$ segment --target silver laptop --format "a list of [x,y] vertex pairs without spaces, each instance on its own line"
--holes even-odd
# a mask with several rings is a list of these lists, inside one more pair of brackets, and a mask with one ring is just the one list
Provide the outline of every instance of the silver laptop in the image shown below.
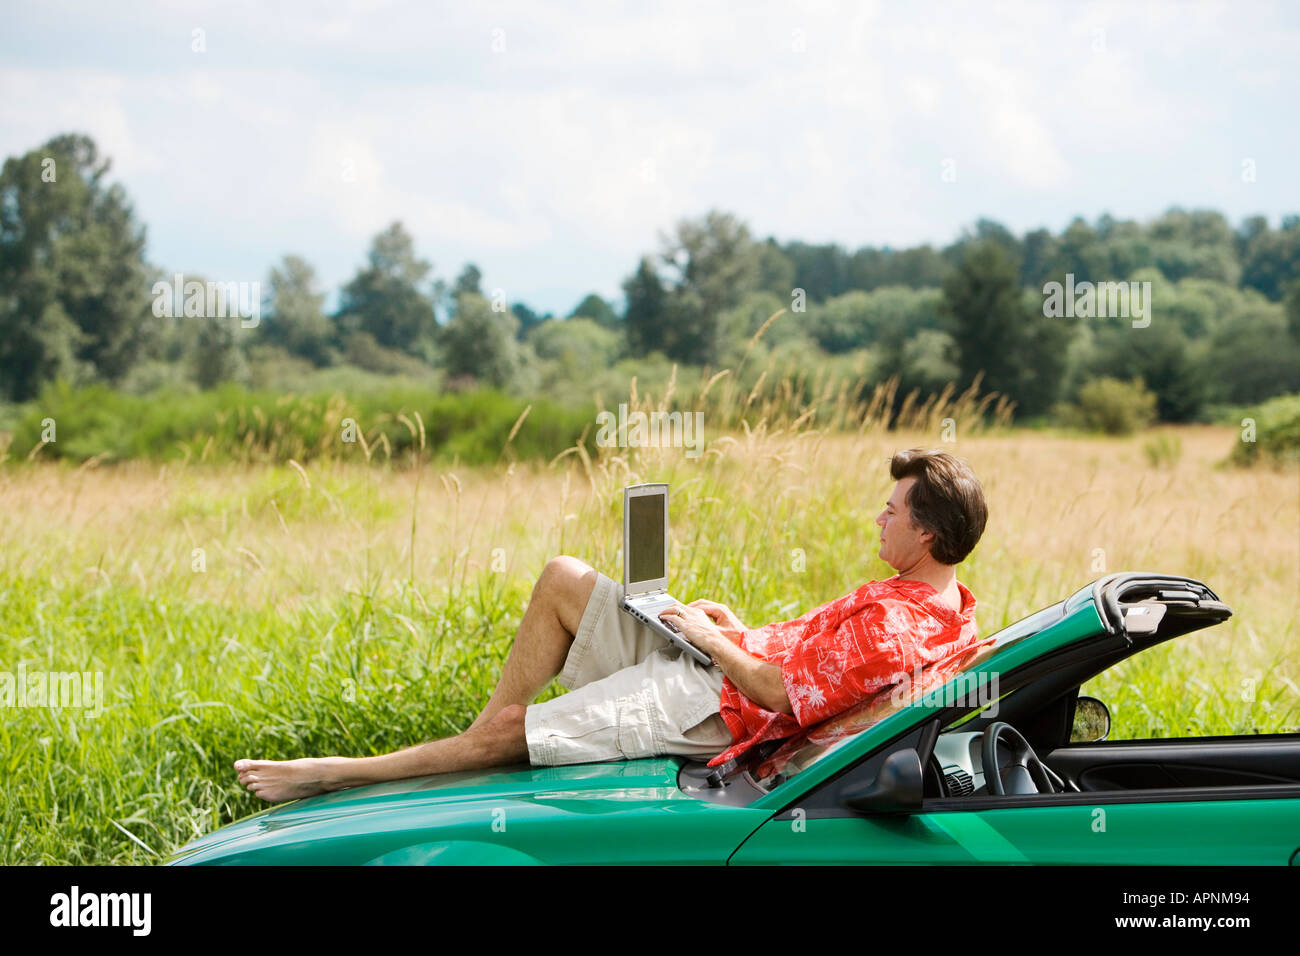
[[642,622],[706,666],[713,666],[712,659],[657,616],[661,611],[679,602],[667,593],[668,556],[668,486],[665,482],[625,486],[624,509],[624,600],[620,608]]

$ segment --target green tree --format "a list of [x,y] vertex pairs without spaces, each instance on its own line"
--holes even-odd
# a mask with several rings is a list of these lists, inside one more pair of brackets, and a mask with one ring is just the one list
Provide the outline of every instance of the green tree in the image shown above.
[[241,344],[241,330],[238,322],[228,318],[185,318],[186,323],[197,323],[194,348],[191,357],[193,379],[202,389],[210,389],[225,382],[249,383],[249,369]]
[[893,252],[887,259],[888,266],[878,286],[903,285],[916,289],[939,287],[950,267],[941,254],[928,245],[924,245]]
[[1300,344],[1300,279],[1292,281],[1289,285],[1284,300],[1284,309],[1290,333],[1295,343]]
[[399,222],[394,222],[389,228],[375,237],[368,255],[368,263],[343,289],[338,320],[343,334],[360,331],[368,332],[380,346],[398,349],[429,361],[436,357],[435,340],[438,328],[434,308],[434,300],[440,297],[441,288],[435,283],[432,292],[422,288],[432,270],[431,264],[415,255],[412,239]]
[[1189,212],[1174,206],[1150,223],[1146,231],[1154,240],[1181,240],[1196,246],[1223,246],[1232,247],[1234,238],[1230,225],[1221,213],[1211,210],[1194,210]]
[[1300,278],[1300,217],[1289,217],[1283,221],[1281,230],[1270,230],[1266,224],[1255,232],[1247,243],[1242,264],[1241,284],[1258,290],[1274,301],[1280,301],[1289,282]]
[[1197,418],[1207,397],[1205,380],[1198,365],[1198,354],[1175,321],[1159,313],[1149,326],[1135,328],[1128,319],[1096,319],[1095,350],[1086,367],[1087,381],[1102,377],[1139,377],[1155,397],[1155,411],[1160,420],[1170,422],[1187,422]]
[[1153,314],[1160,317],[1157,321],[1173,321],[1190,340],[1198,340],[1210,335],[1244,306],[1242,291],[1219,281],[1197,278],[1186,278],[1173,285],[1155,276],[1153,280]]
[[1197,246],[1185,240],[1171,240],[1152,243],[1151,258],[1162,274],[1173,280],[1194,277],[1214,280],[1235,286],[1239,281],[1241,269],[1230,246]]
[[453,301],[458,300],[462,294],[472,294],[482,296],[481,282],[482,274],[478,267],[472,263],[467,263],[455,280],[452,289]]
[[590,318],[579,316],[563,320],[550,319],[535,327],[526,340],[538,357],[551,365],[547,384],[591,381],[592,376],[613,367],[618,357],[622,344],[621,335]]
[[712,209],[701,219],[680,221],[674,235],[665,242],[660,258],[668,271],[670,291],[663,322],[665,329],[664,351],[669,358],[691,364],[716,365],[724,345],[720,334],[722,313],[738,304],[747,293],[756,289],[759,276],[759,247],[752,240],[747,226],[731,214]]
[[[712,365],[717,363],[725,345],[722,334],[722,314],[739,304],[746,294],[756,289],[759,277],[760,248],[752,239],[747,226],[731,214],[713,209],[699,220],[680,220],[673,235],[664,240],[660,260],[667,273],[667,297],[659,310],[658,329],[654,337],[668,358],[691,364]],[[658,278],[645,275],[638,280],[647,286],[643,291],[654,297],[653,284]]]
[[668,293],[650,257],[643,255],[636,271],[622,284],[627,302],[624,320],[629,346],[634,352],[645,354],[654,351],[666,351],[666,328],[665,323],[668,301]]
[[336,359],[333,343],[336,329],[323,310],[324,294],[317,291],[317,281],[314,269],[305,259],[295,255],[286,255],[279,266],[272,268],[269,278],[269,313],[259,326],[264,341],[280,346],[290,353],[307,359],[319,366],[333,364]]
[[1076,284],[1085,281],[1108,281],[1113,277],[1108,255],[1096,231],[1081,218],[1075,218],[1057,240],[1055,260],[1049,274],[1051,279],[1062,281],[1067,274],[1073,274]]
[[1259,402],[1278,395],[1300,391],[1300,344],[1291,336],[1283,309],[1253,293],[1253,301],[1221,326],[1211,338],[1203,374],[1209,384],[1212,401],[1236,404]]
[[795,271],[793,283],[795,287],[803,289],[809,301],[820,302],[828,298],[842,294],[850,288],[850,259],[845,250],[837,244],[814,245],[794,240],[782,247],[782,251],[793,264]]
[[899,386],[895,394],[901,399],[915,389],[921,397],[942,391],[947,384],[957,381],[960,372],[956,362],[957,349],[951,335],[943,331],[923,328],[888,351],[882,350],[876,378],[880,380],[896,373],[899,377]]
[[547,320],[553,318],[552,314],[549,312],[544,315],[540,315],[522,302],[516,302],[510,305],[511,311],[515,314],[519,322],[519,331],[517,337],[521,339],[525,339],[532,329]]
[[1245,262],[1251,244],[1256,237],[1269,230],[1267,216],[1257,215],[1245,218],[1240,227],[1233,233],[1234,245],[1239,261]]
[[833,298],[810,310],[808,325],[813,336],[827,352],[836,353],[869,346],[885,346],[897,356],[907,338],[924,329],[942,330],[941,295],[936,289],[919,290],[901,285],[878,288],[870,292],[855,290]]
[[517,340],[518,320],[510,311],[494,311],[490,303],[480,295],[466,291],[459,296],[457,312],[439,332],[443,367],[450,378],[470,377],[480,384],[501,387],[509,385],[521,366],[522,357]]
[[589,318],[601,327],[616,332],[622,330],[621,321],[612,307],[601,297],[594,293],[590,293],[570,313],[569,318]]
[[1047,229],[1038,229],[1026,235],[1021,245],[1022,259],[1020,278],[1022,285],[1039,289],[1051,278],[1053,267],[1060,253],[1057,239]]
[[1020,291],[1016,267],[1000,244],[984,240],[969,245],[959,266],[943,283],[943,308],[957,352],[957,363],[961,373],[959,388],[969,387],[978,373],[983,372],[982,390],[1000,392],[1015,401],[1021,414],[1031,416],[1048,410],[1056,396],[1072,325],[1069,319],[1047,318],[1042,313],[1042,290]]
[[871,293],[856,289],[813,305],[809,310],[807,324],[810,333],[819,346],[828,353],[835,354],[863,347],[874,341],[878,331],[871,324]]
[[980,218],[975,224],[974,228],[965,230],[962,238],[945,250],[944,257],[953,265],[959,264],[964,254],[965,248],[972,243],[991,242],[1000,246],[1019,272],[1023,259],[1023,252],[1021,242],[1013,233],[1000,223],[986,218]]
[[100,156],[93,140],[83,135],[60,135],[20,157],[6,159],[0,177],[0,394],[15,401],[35,396],[43,382],[60,376],[77,381],[94,377],[117,383],[143,355],[152,323],[150,292],[155,273],[144,261],[145,229],[137,223],[122,186],[108,183],[109,160]]
[[845,290],[859,290],[868,291],[887,286],[907,286],[914,289],[937,288],[950,267],[944,254],[927,245],[907,249],[897,250],[862,247],[848,261],[845,287],[831,295],[838,295]]
[[790,312],[790,299],[768,290],[757,290],[749,292],[738,305],[724,312],[720,324],[719,334],[723,343],[720,362],[734,368],[746,352],[753,337],[772,316],[784,309],[787,310],[773,321],[754,348],[759,351],[751,354],[751,362],[771,348],[790,342],[809,338],[804,316]]
[[770,237],[758,247],[758,288],[762,291],[769,292],[780,297],[788,303],[796,286],[795,276],[796,272],[794,263],[782,250],[780,246],[774,238]]

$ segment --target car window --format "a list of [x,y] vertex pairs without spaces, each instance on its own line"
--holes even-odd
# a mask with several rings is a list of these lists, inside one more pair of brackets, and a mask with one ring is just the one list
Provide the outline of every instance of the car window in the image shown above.
[[995,706],[1011,694],[1009,691],[1000,695],[997,701],[993,701],[970,711],[958,717],[947,725],[941,728],[941,732],[960,731],[970,722],[978,717],[988,714],[992,711],[996,716]]
[[1285,672],[1266,658],[1254,658],[1258,652],[1249,644],[1233,645],[1227,641],[1229,633],[1225,627],[1213,627],[1166,641],[1124,659],[1083,684],[1078,694],[1100,699],[1110,712],[1110,730],[1106,740],[1158,739],[1300,732],[1300,709],[1297,688]]

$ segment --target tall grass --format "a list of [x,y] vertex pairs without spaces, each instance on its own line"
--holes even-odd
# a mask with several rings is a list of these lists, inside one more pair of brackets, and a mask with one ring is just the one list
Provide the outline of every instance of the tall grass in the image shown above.
[[969,460],[984,484],[991,516],[984,538],[958,575],[977,595],[979,630],[987,635],[1114,569],[1154,569],[1199,577],[1238,612],[1226,625],[1156,650],[1084,688],[1108,701],[1116,720],[1115,737],[1278,731],[1297,724],[1294,592],[1298,514],[1294,473],[1215,468],[1231,431],[1215,426],[1184,428],[1176,468],[1149,463],[1138,439],[1069,439],[1011,432],[973,394],[913,405],[901,422],[882,397],[834,387],[799,405],[806,383],[728,389],[729,375],[710,375],[691,396],[628,392],[635,409],[701,408],[708,442],[698,459],[679,447],[609,448],[578,441],[548,460],[502,458],[536,411],[511,419],[493,465],[461,466],[428,457],[436,429],[417,407],[396,424],[409,438],[379,453],[368,430],[362,455],[267,462],[229,460],[61,464],[36,461],[0,472],[0,670],[102,671],[105,712],[14,707],[0,713],[0,752],[7,796],[0,810],[0,863],[150,863],[193,837],[264,806],[238,787],[230,763],[239,757],[378,753],[463,730],[487,700],[539,570],[551,554],[573,553],[611,576],[619,575],[620,488],[631,481],[672,482],[672,590],[686,599],[707,596],[727,603],[751,626],[791,617],[893,571],[878,559],[875,520],[892,486],[886,467],[893,450],[914,445],[946,447]]

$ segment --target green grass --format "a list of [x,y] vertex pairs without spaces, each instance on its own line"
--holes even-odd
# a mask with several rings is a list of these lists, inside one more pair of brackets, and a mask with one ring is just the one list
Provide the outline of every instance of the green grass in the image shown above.
[[[0,814],[0,864],[152,863],[194,837],[265,807],[236,785],[230,763],[242,755],[284,758],[307,754],[374,755],[461,731],[473,718],[493,687],[528,596],[524,579],[479,572],[460,584],[422,595],[406,582],[367,588],[285,614],[269,606],[250,608],[141,593],[139,588],[7,578],[0,582],[4,613],[3,658],[12,669],[103,671],[105,706],[100,715],[50,708],[12,709],[0,724],[6,799]],[[1112,738],[1282,731],[1295,725],[1294,693],[1279,669],[1235,673],[1187,650],[1194,637],[1156,648],[1083,690],[1107,701],[1116,723]],[[743,565],[758,539],[799,540],[819,534],[779,508],[769,513],[695,496],[683,509],[688,528],[744,517],[732,538],[695,550],[688,538],[680,548],[690,559],[673,587],[681,593],[720,595],[751,622],[794,616],[836,590],[829,578]],[[812,554],[809,565],[826,567],[826,555]],[[1252,702],[1244,698],[1249,677],[1256,678]],[[984,569],[970,566],[967,577],[980,578]]]
[[412,387],[303,395],[249,391],[232,384],[207,392],[159,392],[147,395],[125,394],[100,385],[75,388],[56,383],[45,388],[40,397],[9,413],[8,457],[15,459],[67,460],[72,462],[142,460],[169,462],[307,462],[323,459],[365,461],[374,456],[409,459],[414,452],[436,461],[484,464],[505,460],[550,458],[575,444],[595,419],[594,407],[564,407],[543,398],[530,403],[488,389],[448,394]]
[[1300,689],[1286,671],[1293,665],[1279,647],[1264,666],[1243,667],[1238,660],[1226,667],[1213,656],[1221,652],[1222,637],[1212,630],[1163,643],[1123,662],[1083,685],[1079,694],[1103,700],[1111,712],[1112,730],[1107,739],[1133,739],[1300,732]]
[[[893,571],[877,557],[874,518],[892,487],[885,464],[894,448],[936,445],[938,432],[826,431],[756,420],[739,431],[721,433],[710,420],[707,452],[695,461],[674,449],[578,451],[548,465],[504,462],[471,470],[392,460],[318,461],[301,472],[282,464],[74,466],[49,462],[0,469],[0,670],[103,672],[105,712],[13,707],[0,714],[0,755],[7,797],[0,809],[0,864],[152,863],[197,836],[266,806],[240,788],[230,764],[242,756],[373,755],[463,730],[487,701],[539,570],[548,556],[567,552],[617,576],[622,484],[659,479],[673,483],[673,593],[727,602],[751,626],[792,617]],[[1147,568],[1201,577],[1237,611],[1226,625],[1154,649],[1084,688],[1108,703],[1116,719],[1112,738],[1282,731],[1296,726],[1295,530],[1298,522],[1294,472],[1215,468],[1234,439],[1228,428],[1183,430],[1177,462],[1147,462],[1143,439],[1079,439],[997,432],[963,439],[952,449],[972,462],[990,500],[990,528],[958,576],[977,595],[980,633],[988,635],[1100,577],[1093,564],[1104,550],[1108,569]],[[193,571],[191,554],[202,547],[207,569]]]
[[[246,609],[149,597],[132,588],[43,588],[35,582],[8,580],[0,588],[6,606],[4,655],[16,674],[19,663],[31,671],[84,670],[104,673],[104,708],[101,714],[51,707],[13,708],[0,727],[7,796],[0,818],[0,863],[85,864],[151,862],[201,833],[262,807],[232,785],[231,761],[243,755],[289,756],[307,753],[375,754],[459,731],[474,717],[502,661],[518,597],[490,589],[448,595],[426,611],[410,592],[403,599],[356,593],[288,617],[268,608]],[[415,640],[403,617],[425,637]]]

